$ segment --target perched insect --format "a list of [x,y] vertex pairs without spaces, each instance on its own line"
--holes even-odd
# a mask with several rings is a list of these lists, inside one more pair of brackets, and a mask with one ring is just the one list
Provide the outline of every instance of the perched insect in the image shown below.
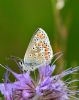
[[46,33],[43,29],[39,28],[38,28],[34,34],[29,44],[25,54],[24,59],[21,63],[20,61],[20,64],[23,70],[28,71],[33,71],[37,68],[41,66],[43,64],[49,64],[51,61],[53,56],[53,52],[51,47],[49,39]]

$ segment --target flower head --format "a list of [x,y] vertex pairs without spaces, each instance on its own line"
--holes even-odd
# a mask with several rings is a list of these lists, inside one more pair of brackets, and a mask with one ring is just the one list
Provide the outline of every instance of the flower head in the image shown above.
[[70,100],[71,96],[74,100],[76,98],[77,100],[77,97],[75,97],[75,93],[76,95],[79,91],[75,90],[70,90],[68,86],[68,84],[72,84],[71,83],[79,80],[75,80],[67,82],[66,82],[62,80],[63,77],[69,74],[73,74],[71,73],[78,71],[79,67],[72,68],[68,69],[57,75],[52,76],[52,74],[55,68],[55,65],[52,66],[48,65],[42,65],[42,66],[38,68],[39,75],[37,76],[39,76],[37,80],[37,82],[31,77],[30,72],[26,72],[21,74],[18,74],[13,71],[8,67],[6,65],[6,68],[9,72],[13,74],[16,79],[16,81],[15,82],[11,82],[7,81],[9,80],[7,76],[9,75],[7,73],[6,77],[6,81],[4,83],[0,83],[0,90],[3,95],[4,95],[5,99],[6,100]]

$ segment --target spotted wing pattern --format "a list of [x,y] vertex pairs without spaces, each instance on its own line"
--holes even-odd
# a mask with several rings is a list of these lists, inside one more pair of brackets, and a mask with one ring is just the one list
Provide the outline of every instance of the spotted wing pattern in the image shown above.
[[46,33],[43,29],[39,28],[38,31],[37,29],[31,40],[26,51],[24,58],[24,68],[23,66],[24,70],[35,70],[36,68],[36,66],[38,66],[42,64],[49,63],[50,63],[53,56],[53,52],[51,47],[49,39]]

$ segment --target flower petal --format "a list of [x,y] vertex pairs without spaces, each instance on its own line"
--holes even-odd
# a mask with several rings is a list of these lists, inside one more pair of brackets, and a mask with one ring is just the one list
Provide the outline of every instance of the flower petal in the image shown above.
[[9,83],[5,84],[7,83],[2,84],[4,83],[0,84],[0,90],[1,92],[7,100],[11,100],[12,96],[12,84],[7,84]]
[[44,65],[40,67],[39,66],[39,71],[40,79],[42,80],[46,77],[51,76],[56,66],[54,65],[52,66],[48,65]]

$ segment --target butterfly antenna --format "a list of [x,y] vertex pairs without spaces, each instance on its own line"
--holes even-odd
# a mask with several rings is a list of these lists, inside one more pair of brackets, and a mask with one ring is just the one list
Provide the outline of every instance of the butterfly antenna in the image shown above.
[[22,59],[18,57],[12,56],[11,56],[7,59],[10,59],[14,61],[17,65],[20,70],[21,73],[22,71],[22,69],[19,63],[20,61],[21,63]]
[[[62,53],[53,61],[52,66],[62,55],[63,57],[63,53]],[[56,55],[57,55],[57,54],[56,53]]]

